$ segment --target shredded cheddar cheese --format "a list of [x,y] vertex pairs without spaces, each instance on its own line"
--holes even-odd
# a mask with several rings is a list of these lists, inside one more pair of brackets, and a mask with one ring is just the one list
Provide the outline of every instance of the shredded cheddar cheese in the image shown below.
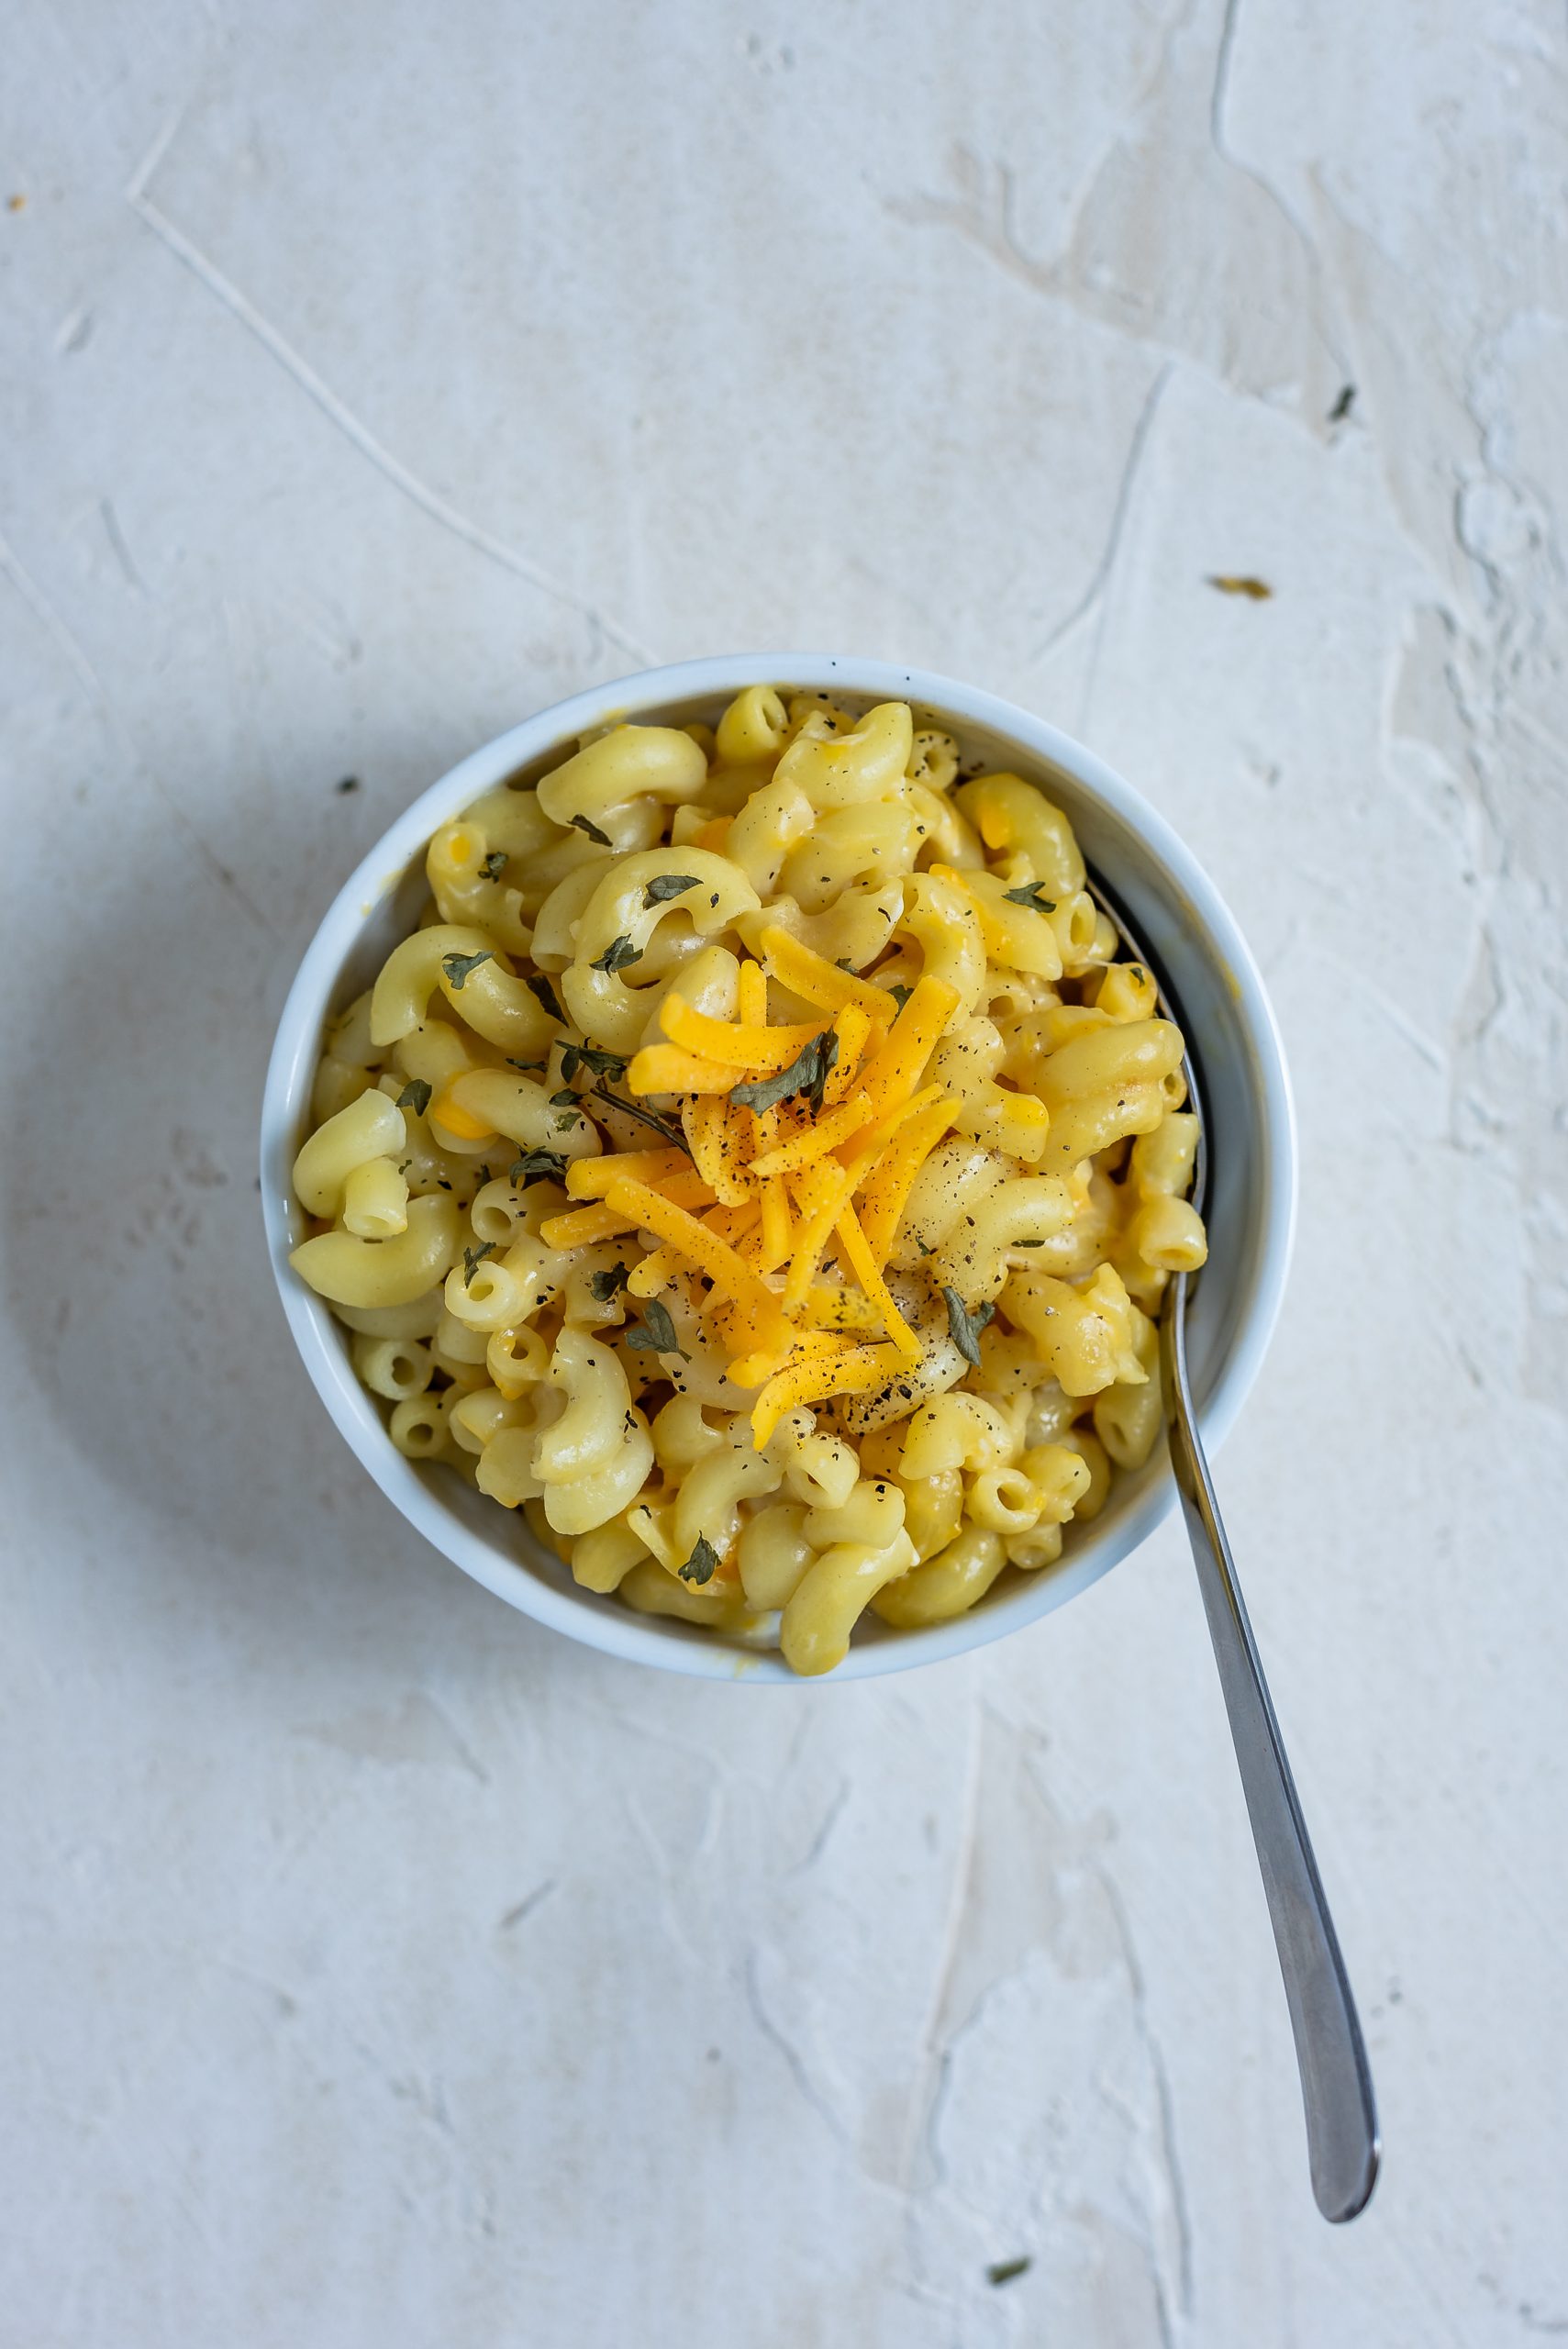
[[752,1162],[752,1173],[762,1177],[795,1173],[816,1161],[824,1158],[863,1126],[869,1110],[869,1096],[858,1091],[851,1098]]
[[783,1418],[791,1410],[830,1396],[865,1393],[894,1380],[906,1366],[904,1355],[892,1344],[869,1344],[825,1355],[807,1353],[768,1379],[751,1415],[753,1438],[759,1450],[766,1445]]
[[686,1054],[702,1057],[730,1071],[726,1091],[744,1074],[771,1075],[787,1067],[819,1032],[817,1024],[772,1027],[758,1022],[720,1020],[696,1010],[673,990],[661,1007],[660,1019],[665,1035]]
[[761,936],[766,967],[790,992],[835,1014],[850,1002],[859,1002],[873,1019],[891,1026],[897,1010],[896,999],[886,990],[839,968],[777,924],[765,927]]
[[880,1156],[866,1185],[862,1208],[862,1228],[874,1261],[884,1265],[908,1195],[918,1169],[951,1125],[953,1104],[947,1097],[910,1119]]
[[624,1175],[662,1185],[670,1177],[690,1174],[692,1163],[684,1152],[674,1148],[661,1151],[614,1152],[571,1161],[565,1172],[565,1186],[569,1195],[577,1199],[603,1198],[612,1183]]
[[907,1326],[890,1294],[853,1208],[846,1202],[837,1217],[834,1228],[836,1238],[851,1269],[864,1292],[880,1312],[887,1337],[909,1363],[918,1363],[923,1355],[920,1343]]

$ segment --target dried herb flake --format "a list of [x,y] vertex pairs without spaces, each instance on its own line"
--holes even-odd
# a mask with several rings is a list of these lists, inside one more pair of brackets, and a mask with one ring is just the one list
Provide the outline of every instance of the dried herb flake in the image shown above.
[[524,1189],[541,1180],[562,1180],[567,1162],[564,1153],[536,1147],[523,1152],[508,1170],[509,1178],[515,1186],[520,1181]]
[[562,1049],[561,1074],[566,1083],[573,1081],[580,1065],[585,1065],[595,1074],[617,1082],[625,1074],[628,1063],[627,1057],[587,1044],[568,1044]]
[[442,956],[442,969],[453,992],[461,991],[473,973],[484,963],[495,959],[493,950],[485,949],[471,956],[453,952]]
[[540,972],[525,976],[524,983],[550,1018],[562,1025],[566,1025],[566,1016],[549,976]]
[[1004,892],[1005,900],[1025,906],[1044,915],[1056,911],[1056,902],[1044,898],[1041,894],[1043,884],[1032,883]]
[[423,1117],[426,1113],[432,1097],[432,1085],[426,1080],[411,1079],[398,1095],[395,1105],[399,1108],[411,1108],[417,1116]]
[[697,876],[673,874],[662,874],[656,876],[646,885],[644,894],[644,905],[647,909],[669,901],[698,885]]
[[774,1074],[735,1085],[729,1097],[735,1103],[760,1112],[774,1108],[795,1094],[806,1093],[811,1097],[814,1114],[821,1114],[823,1093],[828,1076],[837,1063],[839,1043],[837,1031],[829,1028],[814,1038],[787,1067]]
[[975,1368],[981,1367],[978,1336],[993,1319],[995,1311],[995,1303],[983,1304],[972,1315],[965,1308],[958,1291],[950,1286],[944,1286],[942,1292],[947,1306],[950,1333],[960,1353]]
[[601,956],[593,959],[590,967],[612,974],[642,959],[642,950],[636,948],[628,935],[616,937]]
[[644,1305],[642,1320],[630,1326],[626,1332],[625,1342],[634,1350],[676,1354],[684,1362],[692,1358],[679,1345],[675,1327],[667,1308],[657,1298],[649,1298]]
[[679,1578],[700,1586],[705,1586],[711,1580],[718,1564],[717,1553],[705,1536],[700,1536],[689,1559],[677,1569]]
[[464,1289],[471,1288],[474,1274],[484,1258],[495,1252],[498,1243],[487,1241],[480,1242],[475,1248],[463,1247]]
[[572,826],[581,830],[595,843],[607,847],[613,846],[610,836],[584,814],[577,814],[571,820]]

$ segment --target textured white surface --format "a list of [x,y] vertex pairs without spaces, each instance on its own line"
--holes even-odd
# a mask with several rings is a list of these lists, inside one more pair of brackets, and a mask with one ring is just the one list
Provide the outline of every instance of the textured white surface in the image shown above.
[[[7,25],[1,258],[8,416],[0,462],[13,995],[3,1033],[5,1583],[3,2334],[21,2349],[692,2343],[709,2349],[1507,2345],[1564,2332],[1563,1396],[1568,1369],[1564,1027],[1568,30],[1545,0],[1190,0],[1186,6],[539,7],[17,4]],[[1284,2011],[1191,1573],[1173,1530],[1032,1635],[910,1681],[773,1696],[644,1678],[541,1634],[432,1558],[350,1467],[291,1355],[258,1241],[251,1143],[266,1043],[295,960],[342,872],[420,784],[520,713],[640,660],[795,639],[926,662],[1023,699],[1086,738],[1154,796],[1209,864],[1264,956],[1294,1059],[1305,1143],[1303,1243],[1280,1341],[1222,1465],[1222,1493],[1370,2032],[1389,2151],[1372,2212],[1334,2234],[1311,2211]],[[1207,573],[1268,578],[1266,605],[1217,596]]]

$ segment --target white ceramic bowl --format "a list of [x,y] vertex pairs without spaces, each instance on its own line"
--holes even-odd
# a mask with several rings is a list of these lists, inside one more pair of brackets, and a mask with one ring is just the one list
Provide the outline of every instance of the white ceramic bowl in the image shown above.
[[[567,754],[579,732],[616,718],[666,723],[714,718],[737,690],[756,682],[831,690],[854,707],[905,698],[991,764],[1036,775],[1071,818],[1087,859],[1118,893],[1178,997],[1204,1081],[1210,1144],[1209,1259],[1189,1314],[1189,1357],[1205,1442],[1212,1452],[1225,1437],[1255,1375],[1276,1318],[1292,1245],[1296,1183],[1293,1114],[1280,1041],[1261,977],[1229,911],[1197,862],[1160,816],[1097,757],[1044,722],[991,696],[933,674],[851,658],[781,654],[703,659],[615,681],[543,711],[465,759],[410,806],[339,891],[305,957],[283,1012],[263,1097],[261,1168],[266,1234],[284,1311],[307,1369],[336,1426],[380,1488],[439,1552],[508,1603],[569,1636],[619,1657],[700,1676],[802,1686],[773,1652],[752,1650],[580,1589],[516,1512],[506,1512],[439,1466],[417,1467],[392,1446],[376,1403],[353,1376],[344,1331],[286,1264],[301,1225],[289,1186],[327,1017],[370,982],[390,947],[414,925],[425,894],[424,849],[433,831],[500,781],[531,779]],[[867,1615],[834,1681],[855,1680],[956,1655],[1031,1623],[1084,1588],[1144,1540],[1171,1507],[1174,1493],[1162,1447],[1141,1473],[1118,1476],[1102,1516],[1069,1542],[1060,1564],[1011,1586],[957,1620],[922,1631],[895,1631]]]

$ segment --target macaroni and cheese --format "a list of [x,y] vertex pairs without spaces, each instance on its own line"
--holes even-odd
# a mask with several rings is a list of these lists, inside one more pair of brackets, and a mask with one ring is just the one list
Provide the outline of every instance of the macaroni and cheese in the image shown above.
[[1114,1472],[1142,1464],[1162,1426],[1154,1311],[1171,1275],[1204,1263],[1205,1228],[1188,1200],[1197,1122],[1184,1108],[1183,1039],[1093,899],[1067,818],[1024,776],[963,770],[958,743],[893,702],[855,714],[825,696],[755,685],[731,701],[716,728],[620,724],[585,740],[534,787],[493,789],[428,842],[427,915],[328,1032],[294,1184],[310,1229],[290,1262],[348,1328],[358,1376],[387,1407],[390,1439],[410,1460],[441,1463],[527,1521],[584,1588],[746,1642],[775,1639],[795,1672],[830,1671],[867,1608],[895,1628],[932,1625],[973,1606],[1006,1575],[1040,1573],[1061,1555],[1065,1530],[1099,1511]]

